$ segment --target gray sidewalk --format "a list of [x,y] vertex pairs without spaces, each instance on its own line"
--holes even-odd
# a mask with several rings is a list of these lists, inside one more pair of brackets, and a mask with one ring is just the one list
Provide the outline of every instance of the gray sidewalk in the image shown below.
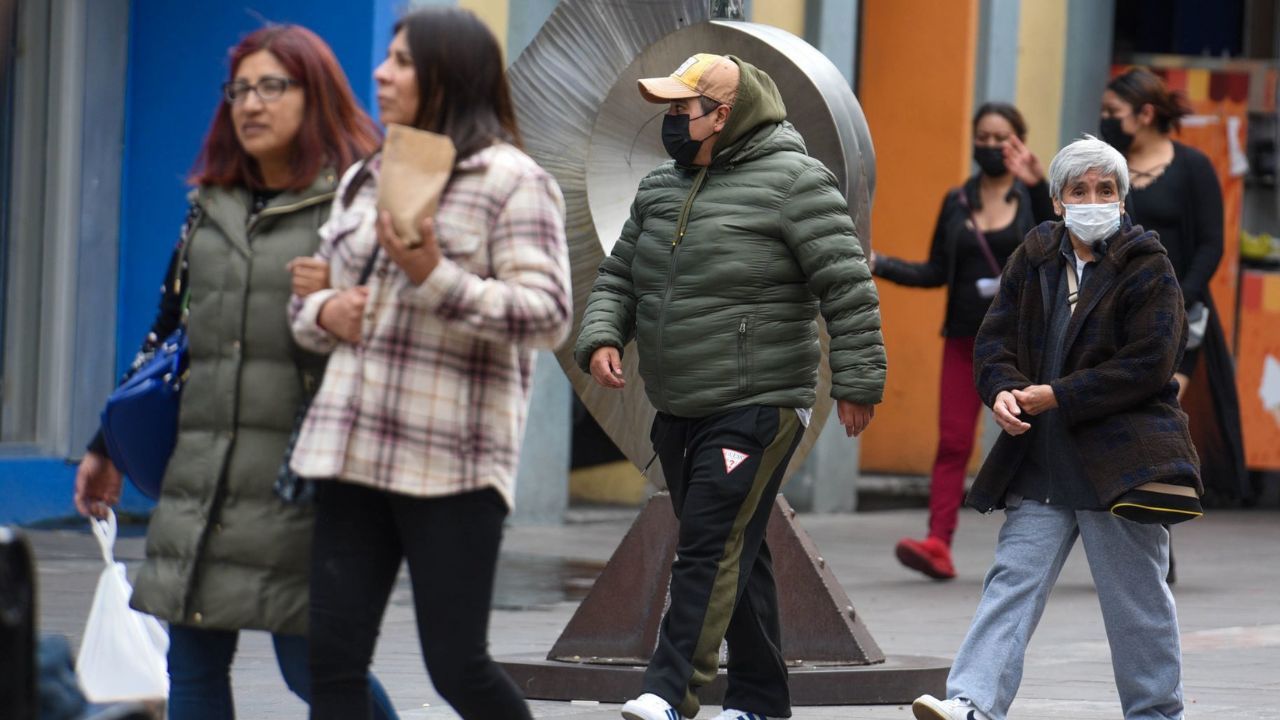
[[[1180,581],[1175,588],[1182,627],[1188,719],[1280,718],[1280,511],[1218,511],[1174,529]],[[923,534],[925,512],[913,510],[800,517],[886,653],[953,656],[977,601],[1002,516],[963,512],[954,550],[960,578],[947,584],[929,581],[900,568],[892,556],[893,543],[903,534]],[[631,522],[629,512],[591,514],[591,521],[552,527],[523,527],[508,530],[490,634],[494,656],[547,651],[565,625],[599,565],[606,560]],[[1029,653],[1022,691],[1012,710],[1013,718],[1114,719],[1120,716],[1101,618],[1081,547],[1077,546],[1061,577]],[[30,531],[39,562],[41,630],[69,635],[78,644],[101,563],[91,534],[64,529]],[[404,718],[456,718],[433,691],[421,662],[407,583],[403,575],[390,604],[374,666]],[[305,718],[306,707],[284,689],[265,633],[244,633],[233,673],[240,718]],[[794,716],[801,720],[911,718],[909,706],[797,708]],[[616,705],[534,702],[535,717],[592,720],[618,717]],[[135,570],[142,555],[142,538],[138,530],[117,542],[117,556]]]

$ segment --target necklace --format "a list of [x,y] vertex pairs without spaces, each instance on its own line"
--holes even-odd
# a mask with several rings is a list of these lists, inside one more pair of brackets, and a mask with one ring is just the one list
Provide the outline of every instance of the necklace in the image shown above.
[[1145,171],[1130,167],[1130,174],[1143,177],[1155,177],[1162,173],[1172,162],[1165,162],[1152,167],[1151,169]]

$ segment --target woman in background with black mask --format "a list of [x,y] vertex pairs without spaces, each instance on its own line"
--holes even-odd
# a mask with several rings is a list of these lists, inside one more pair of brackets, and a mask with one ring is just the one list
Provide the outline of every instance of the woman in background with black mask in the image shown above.
[[[1174,376],[1179,385],[1178,400],[1183,401],[1191,379],[1203,355],[1211,419],[1198,415],[1191,432],[1201,461],[1202,480],[1207,495],[1234,501],[1251,495],[1243,455],[1243,443],[1233,361],[1208,287],[1222,257],[1224,224],[1221,188],[1211,161],[1203,152],[1172,139],[1171,133],[1179,129],[1181,118],[1192,112],[1183,94],[1169,90],[1158,76],[1144,68],[1132,68],[1111,80],[1102,96],[1100,137],[1126,156],[1132,186],[1125,207],[1133,222],[1156,232],[1168,255],[1183,292],[1189,328],[1186,352]],[[1177,581],[1172,552],[1168,582]]]
[[1196,326],[1211,301],[1208,286],[1223,254],[1223,199],[1217,177],[1209,158],[1198,150],[1171,139],[1171,133],[1180,127],[1180,119],[1192,111],[1181,93],[1169,91],[1159,77],[1145,69],[1133,68],[1111,80],[1103,94],[1100,133],[1102,138],[1126,156],[1133,184],[1127,210],[1135,223],[1158,233],[1180,282],[1188,312],[1190,332],[1187,351],[1175,377],[1179,384],[1179,399],[1183,397],[1199,357],[1199,347],[1205,328]]
[[959,187],[947,192],[936,224],[929,259],[919,264],[871,252],[871,269],[875,275],[905,286],[932,288],[946,285],[948,289],[939,414],[939,442],[931,477],[929,532],[924,541],[904,537],[896,546],[896,556],[906,566],[939,580],[955,577],[950,548],[962,499],[967,465],[973,449],[975,430],[982,404],[974,388],[973,369],[974,339],[996,289],[1003,264],[1035,225],[1055,218],[1041,162],[1024,146],[1027,130],[1022,114],[1009,103],[982,104],[973,118],[973,157],[980,170]]

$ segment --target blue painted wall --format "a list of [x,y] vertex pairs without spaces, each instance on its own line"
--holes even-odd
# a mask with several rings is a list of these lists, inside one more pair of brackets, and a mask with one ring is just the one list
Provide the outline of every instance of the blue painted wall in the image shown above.
[[[54,458],[5,458],[0,464],[0,524],[22,524],[75,516],[73,500],[76,466],[66,460]],[[128,513],[146,513],[153,504],[126,482],[117,510]]]
[[220,101],[220,86],[228,74],[227,52],[242,36],[268,22],[298,23],[310,28],[331,44],[358,97],[370,108],[373,97],[372,70],[385,54],[391,26],[404,0],[200,0],[192,3],[167,0],[132,0],[131,16],[119,265],[119,297],[115,365],[119,374],[127,367],[154,317],[159,291],[185,210],[186,178]]

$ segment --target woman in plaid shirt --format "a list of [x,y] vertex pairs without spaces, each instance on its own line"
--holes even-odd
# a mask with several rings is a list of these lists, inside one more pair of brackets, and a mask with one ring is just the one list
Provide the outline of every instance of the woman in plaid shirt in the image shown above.
[[533,348],[553,348],[566,337],[571,321],[570,282],[562,197],[553,179],[515,146],[520,139],[497,41],[473,13],[436,6],[407,15],[396,24],[387,58],[375,72],[381,120],[445,134],[456,144],[458,160],[436,216],[421,224],[422,246],[409,248],[375,207],[381,160],[376,155],[344,176],[317,257],[328,263],[331,288],[292,300],[289,314],[297,343],[310,350],[331,354],[326,374],[299,436],[291,466],[299,476],[318,480],[311,609],[312,718],[369,718],[368,673],[379,625],[402,558],[408,561],[422,649],[435,687],[463,718],[531,718],[519,691],[487,654],[487,623],[503,522],[512,504],[515,469],[530,390]]

